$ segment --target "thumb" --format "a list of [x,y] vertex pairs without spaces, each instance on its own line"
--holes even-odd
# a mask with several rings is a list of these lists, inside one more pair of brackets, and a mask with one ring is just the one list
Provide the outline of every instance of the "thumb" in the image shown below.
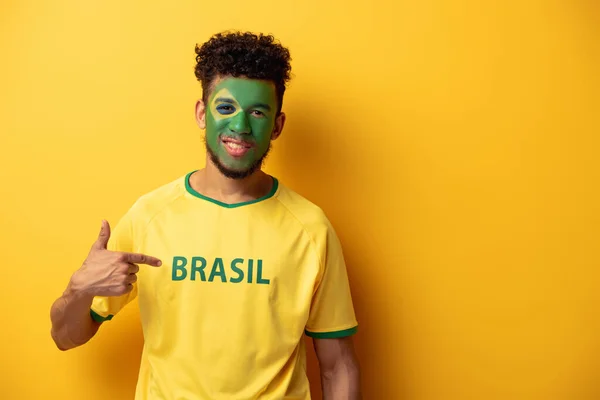
[[109,223],[105,220],[102,220],[101,230],[100,231],[97,239],[93,247],[97,249],[105,249],[107,248],[108,240],[109,242],[111,232]]

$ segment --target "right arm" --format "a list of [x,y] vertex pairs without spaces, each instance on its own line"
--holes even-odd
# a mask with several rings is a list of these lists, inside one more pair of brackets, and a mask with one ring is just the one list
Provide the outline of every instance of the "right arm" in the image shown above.
[[73,283],[69,281],[69,284],[63,295],[54,302],[51,308],[51,320],[52,324],[51,335],[58,349],[63,350],[68,350],[81,345],[89,341],[96,334],[101,324],[93,320],[90,313],[93,297],[73,287]]
[[52,326],[51,335],[57,347],[61,350],[68,350],[84,344],[90,340],[98,331],[100,324],[92,319],[90,311],[94,296],[119,296],[127,294],[133,290],[133,284],[137,281],[138,263],[154,266],[161,266],[161,261],[154,257],[134,253],[118,252],[107,250],[107,246],[110,236],[110,227],[107,221],[103,221],[101,230],[97,240],[92,246],[88,255],[81,268],[74,273],[64,293],[53,303],[50,313]]

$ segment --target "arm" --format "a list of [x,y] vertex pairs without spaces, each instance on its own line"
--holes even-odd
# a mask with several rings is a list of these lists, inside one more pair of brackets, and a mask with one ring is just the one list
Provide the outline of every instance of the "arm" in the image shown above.
[[111,251],[106,248],[111,234],[108,222],[104,221],[99,235],[82,266],[74,273],[63,295],[56,300],[51,307],[50,316],[52,325],[51,335],[57,347],[61,350],[68,350],[84,344],[90,340],[98,331],[100,324],[92,319],[90,311],[95,296],[104,296],[113,297],[125,295],[133,290],[133,285],[136,281],[139,268],[137,263],[160,267],[161,263],[157,258],[141,254]]
[[92,319],[90,312],[93,297],[75,289],[71,281],[61,297],[56,300],[52,306],[50,314],[52,324],[51,335],[58,349],[65,351],[79,346],[87,342],[95,335],[99,328],[100,324]]
[[319,363],[323,396],[323,400],[358,400],[362,399],[360,384],[360,371],[359,364],[354,349],[352,337],[348,337],[329,339],[313,339],[314,346]]

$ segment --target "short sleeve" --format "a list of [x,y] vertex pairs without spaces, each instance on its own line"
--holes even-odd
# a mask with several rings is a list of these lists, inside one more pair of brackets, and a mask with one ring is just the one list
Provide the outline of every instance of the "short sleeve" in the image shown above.
[[358,325],[354,309],[346,266],[340,241],[332,226],[328,222],[326,234],[322,236],[325,242],[319,246],[321,255],[322,272],[314,293],[305,332],[309,336],[315,338],[338,338],[352,335],[356,333]]
[[[93,319],[98,322],[103,322],[111,319],[129,303],[137,297],[137,283],[134,283],[132,291],[120,296],[113,296],[109,297],[103,296],[96,296],[93,300],[90,311]],[[112,251],[133,252],[133,227],[130,213],[126,213],[111,231],[111,236],[107,245],[107,249]]]

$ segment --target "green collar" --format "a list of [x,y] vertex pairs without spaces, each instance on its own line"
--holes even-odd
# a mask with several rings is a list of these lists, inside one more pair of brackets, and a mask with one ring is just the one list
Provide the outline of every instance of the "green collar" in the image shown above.
[[189,182],[190,176],[197,170],[195,170],[188,173],[185,177],[185,187],[188,192],[194,196],[204,200],[208,201],[225,208],[235,208],[252,204],[260,202],[268,199],[274,196],[277,191],[279,184],[278,180],[274,177],[270,176],[273,180],[273,184],[270,192],[266,195],[256,199],[244,202],[237,203],[231,204],[224,203],[201,194],[192,188]]

